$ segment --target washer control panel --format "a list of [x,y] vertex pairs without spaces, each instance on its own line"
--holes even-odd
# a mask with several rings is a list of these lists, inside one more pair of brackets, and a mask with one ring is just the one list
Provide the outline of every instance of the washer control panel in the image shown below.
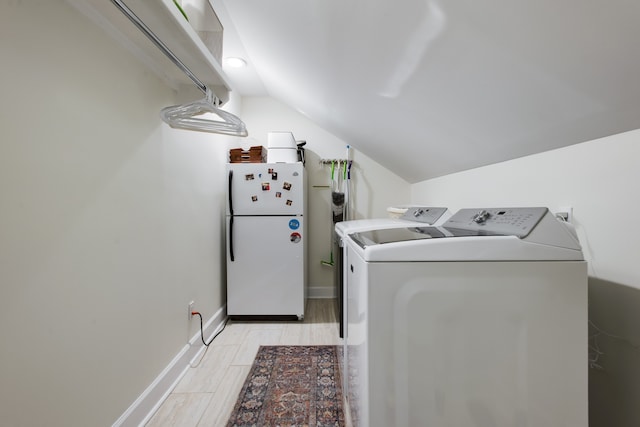
[[435,207],[412,206],[408,208],[406,212],[402,215],[401,219],[415,221],[432,225],[447,211],[447,208]]
[[535,227],[548,211],[547,207],[528,207],[526,208],[494,208],[462,209],[452,216],[447,222],[443,224],[443,227],[477,231],[484,231],[497,234],[510,235],[514,235],[521,238],[527,236]]

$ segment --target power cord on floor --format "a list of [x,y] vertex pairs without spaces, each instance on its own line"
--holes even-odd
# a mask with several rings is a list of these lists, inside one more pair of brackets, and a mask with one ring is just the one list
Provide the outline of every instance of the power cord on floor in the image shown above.
[[208,343],[206,342],[204,338],[203,327],[203,319],[202,314],[196,311],[194,311],[190,313],[193,317],[195,315],[199,316],[200,320],[200,324],[201,338],[203,344],[207,347],[211,344],[216,337],[224,330],[229,319],[229,317],[226,318],[223,324],[223,325],[222,329],[215,334]]

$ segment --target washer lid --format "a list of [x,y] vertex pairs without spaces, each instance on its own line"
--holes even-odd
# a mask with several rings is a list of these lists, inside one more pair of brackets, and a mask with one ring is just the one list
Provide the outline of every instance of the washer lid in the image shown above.
[[406,227],[404,228],[380,229],[363,231],[350,234],[351,239],[363,249],[370,246],[383,244],[405,242],[418,240],[478,236],[502,236],[503,234],[493,232],[485,230],[469,230],[444,227]]

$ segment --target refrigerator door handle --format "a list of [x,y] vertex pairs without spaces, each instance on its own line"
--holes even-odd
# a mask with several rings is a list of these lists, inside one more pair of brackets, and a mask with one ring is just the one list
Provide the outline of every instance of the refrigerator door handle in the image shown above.
[[233,180],[233,170],[229,170],[228,185],[228,193],[229,211],[231,216],[235,215],[234,214],[233,209],[233,201],[232,192],[233,184],[232,186]]
[[232,190],[233,174],[233,170],[230,170],[228,180],[228,191],[229,213],[230,214],[229,221],[229,249],[230,261],[234,262],[235,260],[234,252],[233,247],[233,230],[234,220],[233,203]]
[[235,260],[233,246],[233,233],[234,217],[230,215],[229,224],[229,249],[230,261],[234,262]]

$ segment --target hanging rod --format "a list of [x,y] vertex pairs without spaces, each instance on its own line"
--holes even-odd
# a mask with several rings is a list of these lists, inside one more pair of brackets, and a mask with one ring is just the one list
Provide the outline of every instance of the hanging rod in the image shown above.
[[345,164],[349,161],[345,159],[320,159],[319,162],[322,165],[335,163],[339,164],[343,163]]
[[[207,94],[207,86],[200,80],[193,73],[147,26],[123,1],[119,0],[110,0],[129,20],[153,42],[171,61],[183,71],[204,94]],[[216,99],[218,103],[221,104],[220,100]]]
[[[174,128],[209,132],[244,137],[248,136],[246,127],[242,120],[233,114],[218,108],[223,102],[218,98],[213,96],[213,91],[200,80],[195,75],[141,19],[121,0],[111,0],[112,4],[118,9],[162,52],[180,69],[184,72],[205,95],[205,99],[187,104],[167,107],[160,112],[162,120]],[[206,113],[214,113],[223,120],[204,119],[196,117]]]

